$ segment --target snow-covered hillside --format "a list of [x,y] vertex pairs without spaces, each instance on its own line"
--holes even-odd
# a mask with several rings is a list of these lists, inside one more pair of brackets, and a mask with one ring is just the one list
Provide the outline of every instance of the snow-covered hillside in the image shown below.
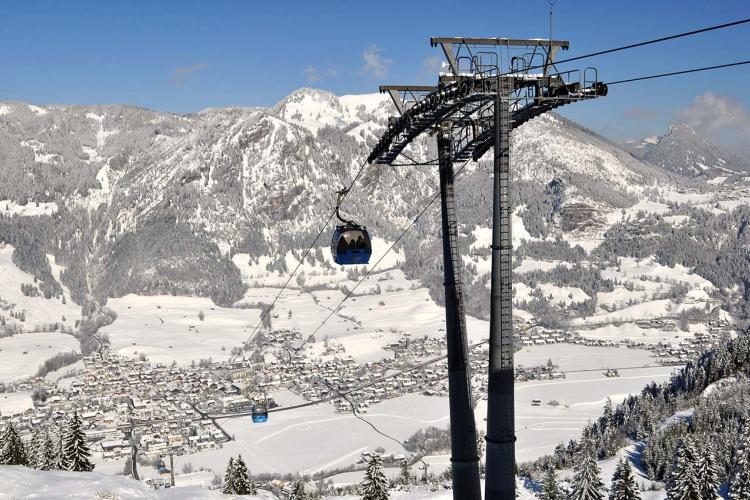
[[[76,282],[76,298],[88,292],[101,299],[131,293],[170,293],[207,295],[227,305],[239,297],[239,281],[227,254],[274,255],[303,247],[332,207],[335,190],[349,183],[395,110],[387,97],[379,94],[339,96],[306,87],[291,94],[273,108],[211,109],[192,115],[176,115],[120,106],[55,106],[32,108],[20,103],[5,103],[0,121],[0,148],[9,160],[1,169],[19,182],[0,188],[9,212],[33,215],[58,212],[70,224],[88,226],[76,237],[86,239],[92,259],[76,253],[66,234],[57,248],[47,252],[77,260],[91,289],[87,292]],[[638,202],[644,190],[665,179],[657,170],[639,162],[613,144],[560,117],[546,115],[514,131],[514,178],[542,186],[557,178],[565,185],[561,206],[584,204],[591,212],[602,213]],[[436,188],[436,171],[432,168],[368,166],[344,207],[346,213],[368,224],[380,237],[393,240]],[[489,187],[485,164],[468,168],[461,183],[473,193],[465,215],[468,226],[483,225],[489,212]],[[434,155],[434,146],[427,136],[409,148],[412,158],[428,160]],[[426,236],[436,229],[434,212],[416,231]],[[100,210],[95,220],[81,221],[82,210]],[[54,160],[64,177],[52,177],[47,163]],[[535,205],[525,190],[518,203]],[[210,283],[209,277],[223,281],[219,286]],[[31,208],[18,208],[29,199]],[[182,273],[171,265],[180,261]],[[71,133],[59,133],[63,124]]]
[[[144,483],[121,476],[106,475],[94,472],[40,471],[18,466],[0,466],[0,482],[3,486],[0,498],[27,499],[85,499],[108,500],[139,500],[190,499],[199,500],[232,499],[230,495],[223,495],[219,492],[194,487],[154,490]],[[269,495],[247,496],[240,498],[269,500],[276,497]]]

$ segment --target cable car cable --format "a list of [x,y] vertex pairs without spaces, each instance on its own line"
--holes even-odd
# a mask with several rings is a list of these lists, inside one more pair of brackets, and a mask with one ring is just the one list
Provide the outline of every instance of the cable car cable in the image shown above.
[[725,64],[696,68],[652,75],[631,78],[609,82],[605,85],[614,85],[639,81],[659,78],[673,76],[718,69],[733,67],[750,64],[750,60],[736,62]]
[[[374,264],[369,267],[367,271],[359,281],[355,284],[353,288],[346,293],[344,297],[337,306],[333,308],[329,314],[320,324],[295,350],[299,352],[307,343],[325,324],[338,310],[344,302],[348,299],[364,280],[368,278],[371,274],[388,254],[393,250],[395,246],[418,221],[440,196],[439,189],[433,196],[427,204],[401,233],[396,239]],[[459,175],[471,160],[470,159],[465,161],[455,173],[455,178]]]
[[[681,38],[736,26],[748,23],[750,23],[750,18],[746,18],[740,20],[690,31],[667,36],[617,47],[570,58],[554,61],[554,65],[571,62],[593,57],[631,49]],[[525,71],[544,68],[549,65],[542,65],[532,66],[522,69]],[[507,76],[515,72],[507,72],[498,76]]]
[[345,188],[346,192],[337,201],[337,206],[335,210],[331,212],[327,219],[321,227],[317,234],[302,256],[282,287],[274,298],[271,304],[262,315],[248,338],[242,343],[238,352],[229,359],[230,364],[234,362],[244,351],[249,342],[252,340],[265,319],[271,311],[280,297],[287,287],[298,270],[304,263],[306,258],[330,223],[334,216],[338,214],[338,207],[344,200],[361,175],[368,161],[364,160],[347,188]]

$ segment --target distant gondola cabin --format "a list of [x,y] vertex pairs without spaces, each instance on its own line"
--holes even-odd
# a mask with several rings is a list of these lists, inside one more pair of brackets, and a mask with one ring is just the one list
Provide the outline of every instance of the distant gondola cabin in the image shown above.
[[252,421],[255,423],[262,423],[268,421],[268,411],[265,405],[258,404],[253,406],[252,411]]

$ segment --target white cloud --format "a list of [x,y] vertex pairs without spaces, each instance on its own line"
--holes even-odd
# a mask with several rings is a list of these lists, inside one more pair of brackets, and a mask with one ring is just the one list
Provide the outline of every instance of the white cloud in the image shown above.
[[690,106],[678,112],[678,120],[694,129],[713,142],[729,148],[747,158],[750,157],[750,114],[740,101],[731,97],[719,95],[709,91],[703,94],[696,96]]
[[338,74],[338,70],[336,67],[330,66],[326,69],[322,69],[314,66],[309,66],[304,69],[304,72],[309,83],[314,83],[327,78],[336,77]]
[[181,84],[190,76],[205,69],[208,65],[203,62],[199,62],[188,66],[177,67],[173,71],[171,79],[172,83],[177,85]]
[[730,133],[750,137],[750,114],[739,101],[727,96],[718,95],[709,91],[695,97],[691,105],[679,113],[680,120],[695,130],[711,134]]
[[368,47],[363,53],[363,58],[365,63],[361,70],[362,73],[377,79],[381,79],[387,76],[392,61],[383,57],[381,54],[382,50],[378,46],[373,44]]

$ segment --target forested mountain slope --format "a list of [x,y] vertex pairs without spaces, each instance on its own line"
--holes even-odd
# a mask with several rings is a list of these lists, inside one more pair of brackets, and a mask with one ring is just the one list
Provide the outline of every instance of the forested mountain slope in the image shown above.
[[[46,295],[57,295],[64,284],[77,304],[98,303],[129,293],[148,294],[162,293],[209,296],[218,304],[230,305],[241,297],[246,286],[231,258],[236,253],[273,258],[272,268],[283,269],[287,251],[305,248],[331,211],[337,189],[349,183],[394,111],[385,95],[339,96],[313,89],[299,89],[273,108],[211,109],[195,114],[177,115],[124,106],[36,106],[15,102],[0,103],[0,176],[15,180],[0,187],[0,239],[14,246],[17,265],[36,276]],[[674,209],[667,198],[670,190],[691,189],[690,182],[636,158],[613,143],[555,114],[531,121],[513,132],[513,203],[516,208],[514,239],[521,255],[532,253],[546,258],[581,261],[607,238],[606,231],[629,215],[630,223],[640,224],[635,215]],[[386,240],[393,241],[427,202],[438,186],[435,167],[367,166],[342,209]],[[482,290],[488,281],[486,231],[490,227],[491,163],[467,164],[457,183],[462,249],[469,256],[464,279],[469,289]],[[438,210],[431,210],[402,241],[407,276],[421,280],[440,301],[441,289]],[[422,160],[433,159],[436,153],[432,139],[425,136],[412,147],[409,155]],[[472,314],[486,315],[485,293],[467,306]],[[53,276],[46,254],[65,270]],[[591,269],[591,282],[601,281],[597,271]]]

